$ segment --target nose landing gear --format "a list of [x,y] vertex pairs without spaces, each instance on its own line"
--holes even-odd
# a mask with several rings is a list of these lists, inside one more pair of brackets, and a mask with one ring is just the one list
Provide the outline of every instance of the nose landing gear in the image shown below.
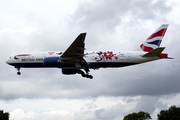
[[21,72],[17,72],[18,75],[21,75]]
[[15,66],[15,68],[16,68],[18,72],[17,71],[17,75],[21,75],[20,68],[20,67]]

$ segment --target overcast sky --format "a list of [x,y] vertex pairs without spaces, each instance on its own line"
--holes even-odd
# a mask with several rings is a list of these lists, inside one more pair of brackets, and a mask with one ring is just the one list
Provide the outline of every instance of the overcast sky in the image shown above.
[[[78,120],[83,118],[85,120],[122,120],[124,116],[130,113],[142,111],[149,112],[153,119],[157,119],[157,115],[161,110],[166,109],[172,105],[180,106],[180,73],[180,57],[179,52],[180,40],[180,1],[176,0],[111,0],[107,1],[103,0],[53,0],[0,0],[0,51],[1,57],[0,62],[1,70],[0,74],[1,78],[0,83],[0,109],[10,113],[10,120]],[[153,32],[162,24],[170,24],[161,45],[167,48],[163,51],[175,59],[165,59],[128,67],[91,70],[91,74],[95,77],[91,80],[78,75],[66,76],[61,73],[61,69],[54,68],[50,69],[33,68],[29,69],[21,68],[22,75],[18,76],[15,69],[5,63],[9,56],[23,53],[45,51],[64,51],[80,33],[87,32],[86,41],[86,51],[105,50],[134,50]]]

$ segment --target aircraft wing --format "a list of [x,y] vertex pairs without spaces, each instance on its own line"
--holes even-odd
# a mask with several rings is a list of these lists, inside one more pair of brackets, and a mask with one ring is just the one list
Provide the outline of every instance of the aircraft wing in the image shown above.
[[80,68],[82,66],[87,66],[88,68],[88,65],[84,59],[83,56],[84,58],[85,43],[84,43],[86,35],[86,33],[81,33],[74,41],[67,49],[62,55],[59,59],[63,61],[63,64],[73,64],[78,68]]

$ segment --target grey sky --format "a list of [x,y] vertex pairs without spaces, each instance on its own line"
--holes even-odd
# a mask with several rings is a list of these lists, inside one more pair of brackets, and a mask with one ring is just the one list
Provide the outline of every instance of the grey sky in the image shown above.
[[[77,120],[81,118],[93,120],[107,119],[108,120],[116,120],[121,119],[126,115],[132,112],[138,112],[142,110],[150,113],[154,120],[161,109],[166,109],[171,105],[180,105],[178,98],[180,97],[179,76],[180,66],[179,61],[180,57],[178,53],[180,29],[179,19],[180,11],[180,2],[175,0],[171,1],[157,0],[148,1],[140,0],[128,0],[130,1],[116,0],[107,1],[103,0],[97,1],[92,0],[84,1],[81,0],[53,1],[48,0],[44,1],[26,1],[20,0],[16,1],[0,1],[0,40],[1,56],[0,63],[1,67],[0,94],[0,109],[11,112],[11,119],[25,120],[38,120],[40,116],[43,120],[54,119],[60,119]],[[5,63],[9,56],[13,54],[43,51],[64,51],[81,32],[87,32],[86,41],[86,51],[99,50],[134,50],[153,32],[162,24],[170,24],[161,45],[167,48],[163,51],[176,59],[169,60],[161,60],[152,62],[123,68],[90,70],[95,79],[91,80],[83,78],[79,75],[69,76],[62,75],[61,69],[21,69],[22,75],[17,77],[16,71],[13,67],[9,66]]]

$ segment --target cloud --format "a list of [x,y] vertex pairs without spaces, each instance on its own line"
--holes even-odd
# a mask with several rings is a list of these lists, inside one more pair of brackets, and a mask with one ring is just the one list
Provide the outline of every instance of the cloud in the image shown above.
[[[77,120],[82,118],[87,119],[93,120],[106,119],[112,119],[116,120],[121,119],[126,115],[133,112],[138,112],[142,110],[151,114],[153,120],[154,119],[155,119],[160,110],[167,109],[168,109],[169,104],[168,106],[166,105],[173,102],[177,106],[179,102],[178,103],[179,94],[178,94],[173,97],[170,95],[158,97],[148,96],[125,97],[100,97],[93,99],[70,99],[72,100],[64,99],[60,99],[56,100],[50,99],[42,99],[34,100],[24,99],[20,99],[11,103],[11,108],[16,105],[16,106],[20,107],[18,108],[13,110],[10,114],[10,119],[14,119],[25,120],[23,119],[35,120],[41,118],[45,120],[48,119],[58,119],[56,120],[62,119]],[[29,106],[24,106],[24,104],[27,104],[28,102]],[[36,108],[33,107],[34,104],[36,104]],[[29,109],[34,109],[33,111],[29,111]],[[73,106],[73,108],[71,107],[69,106]],[[10,105],[9,103],[6,104]]]
[[[64,99],[55,100],[51,99],[45,99],[31,100],[21,99],[15,102],[20,104],[18,109],[13,110],[10,114],[11,114],[10,119],[18,119],[22,120],[27,119],[31,119],[35,120],[39,118],[45,119],[70,119],[77,120],[81,118],[86,119],[93,119],[97,120],[102,119],[117,119],[122,118],[122,111],[124,115],[128,110],[133,108],[135,102],[136,104],[138,97],[134,98],[128,98],[118,97],[118,99],[113,97],[99,97],[101,98],[91,99],[86,100],[84,99],[77,99],[79,100],[73,99],[70,100]],[[34,112],[27,110],[30,109],[22,105],[22,104],[29,103],[30,101],[30,105],[36,104],[38,106]],[[73,109],[69,106],[72,105]],[[124,108],[123,112],[121,108]],[[42,109],[40,110],[36,111],[38,110],[37,109]],[[131,100],[131,102],[128,101]],[[44,104],[47,103],[49,104]],[[61,109],[58,108],[60,107]]]
[[35,31],[36,31],[37,28],[35,27],[25,26],[23,29],[19,30],[15,30],[7,28],[4,28],[4,29],[0,31],[0,33],[9,32],[9,31],[13,33],[13,34],[16,33],[20,32],[21,33],[25,33],[27,35],[32,32]]

